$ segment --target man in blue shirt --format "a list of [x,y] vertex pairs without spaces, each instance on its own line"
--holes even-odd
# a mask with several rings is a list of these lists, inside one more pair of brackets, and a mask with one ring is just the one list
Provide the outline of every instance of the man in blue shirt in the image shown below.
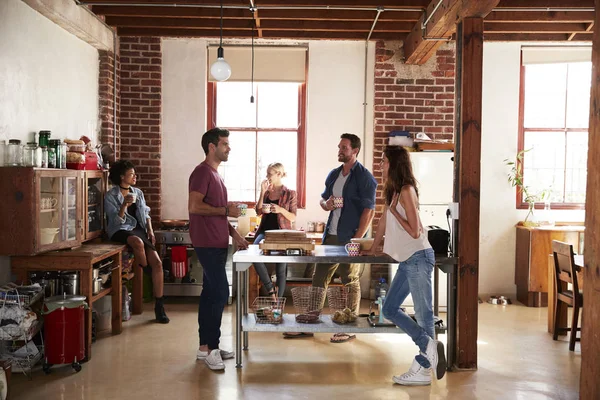
[[[349,242],[351,238],[361,238],[365,236],[374,216],[375,200],[377,182],[373,176],[357,159],[361,146],[361,141],[359,137],[353,134],[346,133],[341,135],[341,139],[338,147],[338,161],[343,163],[340,167],[333,169],[328,175],[325,182],[325,189],[321,196],[320,204],[324,211],[330,211],[323,237],[323,245],[344,245]],[[360,302],[359,264],[317,264],[313,276],[312,286],[326,288],[335,272],[339,274],[344,285],[349,288],[348,300],[349,306],[354,313],[358,314]],[[337,334],[330,338],[332,342],[339,343],[353,339],[355,335]]]

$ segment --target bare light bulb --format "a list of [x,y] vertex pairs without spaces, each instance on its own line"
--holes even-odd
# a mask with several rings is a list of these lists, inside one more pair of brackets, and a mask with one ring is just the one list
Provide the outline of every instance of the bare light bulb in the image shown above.
[[219,47],[218,50],[217,59],[212,65],[210,70],[213,78],[218,81],[225,81],[230,78],[232,72],[229,64],[225,61],[224,56],[224,52],[222,47]]

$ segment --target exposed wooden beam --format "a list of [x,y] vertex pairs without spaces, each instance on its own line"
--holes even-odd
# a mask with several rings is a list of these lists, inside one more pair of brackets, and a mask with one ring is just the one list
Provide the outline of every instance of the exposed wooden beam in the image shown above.
[[569,34],[561,34],[539,33],[534,34],[520,33],[485,33],[484,38],[486,42],[491,41],[567,41]]
[[[583,271],[585,284],[583,288],[585,303],[582,316],[581,345],[580,399],[600,399],[600,365],[597,358],[600,353],[600,335],[598,331],[598,321],[600,321],[600,232],[597,228],[600,224],[600,159],[598,155],[600,151],[600,29],[596,29],[593,36],[590,115],[588,141],[587,176],[585,218],[586,231],[585,236],[584,261],[585,265]],[[597,13],[595,23],[600,25],[600,13]],[[596,10],[600,10],[600,0],[596,0]]]
[[485,22],[536,22],[540,23],[545,22],[581,22],[579,23],[592,22],[596,14],[592,11],[563,11],[559,12],[553,11],[548,12],[544,11],[527,12],[505,11],[493,11],[485,18]]
[[[592,22],[587,26],[586,31],[586,33],[591,33],[594,26],[594,22]],[[578,34],[577,33],[573,33],[569,36],[568,41],[572,41],[576,38]]]
[[75,36],[99,50],[115,51],[113,44],[113,31],[97,20],[95,16],[73,2],[69,0],[24,0],[22,1],[42,15]]
[[[113,16],[154,17],[189,18],[221,18],[219,9],[171,7],[142,7],[120,6],[93,6],[91,10],[98,15]],[[300,20],[351,21],[373,21],[376,15],[376,11],[319,10],[275,9],[260,9],[260,19]],[[422,16],[422,11],[402,12],[389,11],[381,13],[378,21],[382,22],[389,21],[417,21]],[[246,19],[251,14],[249,10],[237,9],[224,9],[224,19]]]
[[[427,21],[427,17],[422,16],[412,30],[404,44],[404,50],[407,64],[421,64],[427,61],[432,54],[441,44],[441,42],[424,40],[424,36],[427,38],[437,38],[450,36],[455,30],[455,26],[462,18],[469,17],[484,17],[488,15],[499,2],[501,0],[433,0],[427,8],[426,15],[431,16],[424,30],[422,27],[423,23]],[[437,8],[436,13],[432,12]]]
[[[257,5],[258,8],[263,7],[286,6],[323,7],[327,6],[346,7],[368,7],[375,8],[379,7],[390,8],[407,8],[422,9],[428,4],[430,0],[402,0],[401,2],[390,0],[362,0],[358,1],[342,0],[328,0],[324,2],[321,0],[261,0]],[[182,5],[219,5],[221,1],[215,0],[211,1],[199,0],[101,0],[82,0],[83,4],[96,2],[119,5],[124,4],[161,4],[168,3]],[[235,1],[224,1],[224,6],[244,6],[247,2]]]
[[[106,22],[108,25],[120,27],[159,28],[204,29],[219,29],[220,21],[216,19],[212,20],[176,18],[141,18],[119,17],[107,17]],[[373,22],[361,21],[332,21],[328,22],[320,21],[307,21],[299,20],[295,21],[263,20],[259,29],[266,30],[282,30],[329,31],[355,31],[369,33]],[[376,32],[410,32],[413,24],[409,22],[400,22],[396,23],[388,22],[383,22],[376,25]],[[252,30],[252,18],[242,19],[224,21],[223,30]]]
[[461,121],[460,134],[459,179],[459,206],[462,211],[458,226],[458,254],[459,258],[457,316],[457,366],[462,369],[477,369],[478,301],[480,197],[482,102],[483,68],[483,18],[463,18],[462,23],[462,44]]
[[[218,38],[220,33],[218,29],[208,30],[201,29],[161,28],[138,28],[126,27],[117,29],[119,36],[144,36],[167,37],[195,37]],[[334,40],[365,40],[368,34],[364,32],[342,32],[320,31],[293,31],[263,30],[263,38],[313,39]],[[374,32],[372,35],[372,40],[405,40],[407,33],[382,32]],[[245,38],[249,39],[251,36],[251,30],[223,30],[224,38]]]
[[587,32],[588,24],[578,23],[555,23],[551,24],[547,23],[490,23],[486,22],[484,26],[485,33],[498,33],[572,33]]
[[497,8],[594,8],[594,0],[501,0]]

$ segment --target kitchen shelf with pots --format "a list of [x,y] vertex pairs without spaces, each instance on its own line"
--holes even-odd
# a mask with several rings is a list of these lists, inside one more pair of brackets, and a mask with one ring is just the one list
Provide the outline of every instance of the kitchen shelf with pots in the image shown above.
[[111,287],[110,287],[102,289],[99,293],[93,295],[92,298],[92,303],[96,302],[98,300],[106,295],[111,293],[112,289]]

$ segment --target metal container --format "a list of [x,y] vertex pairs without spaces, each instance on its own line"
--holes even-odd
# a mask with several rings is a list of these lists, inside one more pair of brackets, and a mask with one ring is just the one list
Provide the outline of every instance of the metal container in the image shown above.
[[92,280],[93,292],[94,295],[99,293],[102,289],[102,278],[95,278]]
[[79,372],[81,369],[80,361],[85,358],[85,297],[81,296],[55,296],[46,300],[44,307],[44,331],[45,359],[43,367],[44,372],[49,373],[50,367],[54,364],[65,364],[70,363],[75,371]]
[[63,272],[61,275],[61,294],[74,295],[79,295],[79,277],[77,272]]

